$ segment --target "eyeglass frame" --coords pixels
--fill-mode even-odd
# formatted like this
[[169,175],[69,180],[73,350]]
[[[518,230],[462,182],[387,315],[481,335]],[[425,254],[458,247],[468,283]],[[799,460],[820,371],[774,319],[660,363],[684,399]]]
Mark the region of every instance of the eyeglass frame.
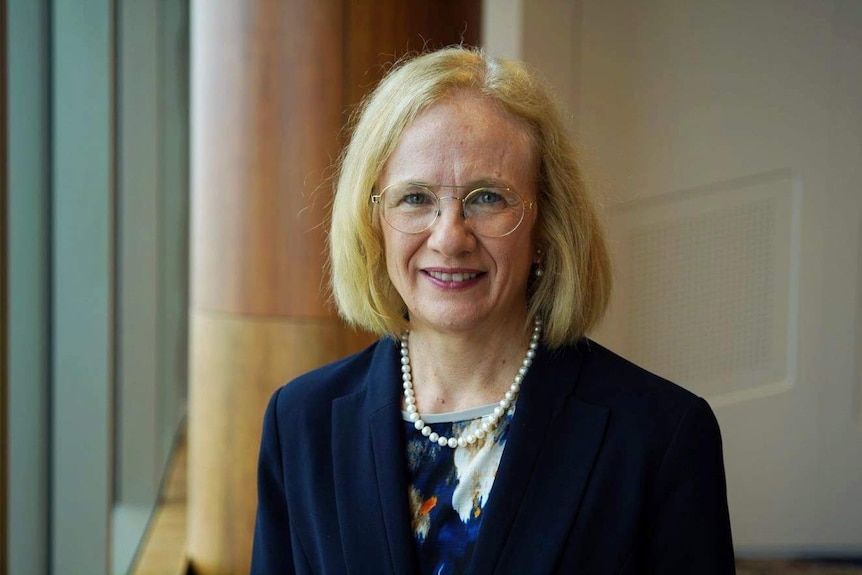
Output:
[[[434,190],[443,188],[450,189],[469,189],[473,185],[455,185],[433,184],[405,181],[390,184],[383,188],[378,195],[373,193],[370,197],[371,205],[382,206],[380,201],[387,190],[396,186],[411,185],[427,189],[435,198],[437,208],[434,217],[428,225],[420,230],[413,232],[406,232],[394,227],[385,217],[382,218],[391,228],[401,233],[412,235],[420,234],[432,228],[442,213],[441,200],[455,200],[461,202],[461,214],[464,221],[473,232],[483,237],[492,238],[498,238],[505,237],[515,232],[522,225],[528,210],[534,210],[536,202],[526,200],[513,188],[509,186],[481,185],[472,189],[461,198],[454,196],[438,196]],[[482,190],[503,190],[513,193],[522,203],[524,209],[518,222],[513,229],[506,233],[498,236],[488,236],[477,231],[470,224],[470,220],[464,212],[464,201],[474,193]]]

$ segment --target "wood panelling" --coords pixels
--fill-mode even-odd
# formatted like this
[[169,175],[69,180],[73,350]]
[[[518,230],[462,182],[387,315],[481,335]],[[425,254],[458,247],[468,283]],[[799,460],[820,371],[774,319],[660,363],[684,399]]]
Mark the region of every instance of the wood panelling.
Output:
[[425,0],[408,2],[360,0],[347,2],[214,0],[195,6],[193,43],[192,142],[193,244],[192,306],[248,314],[317,317],[332,315],[324,297],[322,266],[325,256],[325,216],[330,196],[329,170],[339,151],[339,136],[344,116],[380,78],[386,65],[407,52],[457,43],[478,44],[480,1]]
[[328,194],[315,194],[338,151],[342,89],[341,4],[329,1],[209,0],[195,4],[192,14],[192,99],[192,306],[196,308],[266,316],[331,317],[323,294],[324,220]]
[[196,573],[239,573],[248,571],[256,505],[256,467],[263,416],[267,402],[274,390],[291,378],[339,357],[349,336],[340,325],[333,321],[285,320],[242,317],[233,315],[196,312],[190,317],[194,335],[191,352],[192,400],[194,408],[189,421],[189,510],[190,514],[189,549]]
[[350,0],[321,2],[316,0],[206,0],[193,5],[191,62],[192,254],[190,345],[188,552],[195,574],[248,572],[256,504],[256,467],[264,408],[274,389],[295,376],[363,347],[371,338],[343,327],[327,302],[324,275],[326,215],[331,194],[329,171],[339,152],[342,125],[348,112],[380,78],[386,63],[410,50],[479,41],[480,0],[421,0]]
[[455,44],[478,46],[480,41],[481,1],[469,0],[415,0],[410,2],[365,0],[354,0],[345,3],[346,20],[344,41],[347,57],[344,73],[344,102],[348,113],[373,88],[393,62],[407,54]]

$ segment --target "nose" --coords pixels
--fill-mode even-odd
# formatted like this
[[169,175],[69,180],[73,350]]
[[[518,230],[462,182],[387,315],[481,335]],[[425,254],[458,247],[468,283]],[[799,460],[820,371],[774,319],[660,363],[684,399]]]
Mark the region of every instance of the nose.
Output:
[[476,245],[476,237],[468,225],[464,217],[461,199],[453,196],[439,198],[440,213],[431,229],[431,233],[428,239],[428,247],[447,256],[453,256],[472,251]]

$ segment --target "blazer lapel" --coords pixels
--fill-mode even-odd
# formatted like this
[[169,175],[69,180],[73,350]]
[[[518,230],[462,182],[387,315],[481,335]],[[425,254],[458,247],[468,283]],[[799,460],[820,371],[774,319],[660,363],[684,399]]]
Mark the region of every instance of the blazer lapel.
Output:
[[485,575],[503,570],[514,573],[551,572],[573,522],[602,441],[608,415],[606,408],[589,405],[576,399],[574,392],[580,373],[582,361],[579,352],[554,353],[543,349],[524,381],[505,449],[485,512],[469,572],[473,575]]
[[332,452],[337,510],[345,559],[348,566],[361,566],[361,573],[378,573],[409,574],[414,572],[414,551],[407,498],[407,477],[403,460],[405,451],[400,410],[400,383],[397,379],[399,365],[395,349],[391,342],[384,340],[378,344],[366,377],[366,383],[362,391],[332,401]]

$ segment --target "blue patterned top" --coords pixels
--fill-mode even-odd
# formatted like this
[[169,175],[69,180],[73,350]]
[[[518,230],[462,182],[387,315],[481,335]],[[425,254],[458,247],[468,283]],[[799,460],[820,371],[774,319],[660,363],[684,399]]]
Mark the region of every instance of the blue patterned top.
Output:
[[[497,426],[492,438],[486,437],[484,441],[454,449],[433,444],[415,428],[404,413],[406,436],[410,507],[412,514],[412,526],[421,574],[426,575],[449,575],[467,572],[483,517],[483,509],[487,503],[505,445],[514,411],[514,405]],[[440,414],[423,414],[423,420],[439,435],[447,437],[459,437],[465,434],[471,426],[479,426],[483,417],[492,414],[495,404],[469,410]]]

